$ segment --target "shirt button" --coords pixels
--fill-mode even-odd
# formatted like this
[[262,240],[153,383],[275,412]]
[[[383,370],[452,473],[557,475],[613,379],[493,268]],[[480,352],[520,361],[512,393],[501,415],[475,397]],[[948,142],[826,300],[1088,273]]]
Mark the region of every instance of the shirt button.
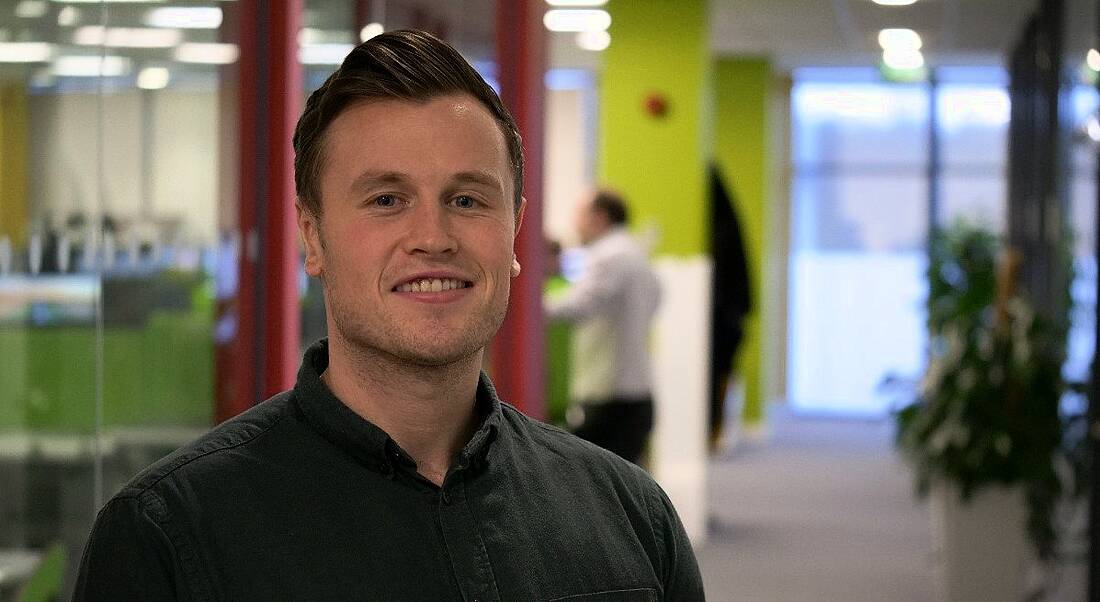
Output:
[[448,505],[448,507],[451,503],[451,498],[449,493],[445,490],[443,490],[441,495],[441,499],[444,505]]

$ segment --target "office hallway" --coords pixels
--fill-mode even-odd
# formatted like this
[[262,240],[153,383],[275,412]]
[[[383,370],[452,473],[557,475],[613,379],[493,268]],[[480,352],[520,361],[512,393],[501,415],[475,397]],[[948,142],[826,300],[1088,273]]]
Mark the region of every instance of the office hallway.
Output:
[[914,501],[909,473],[892,450],[892,422],[796,418],[779,409],[769,417],[771,433],[766,443],[744,443],[711,462],[709,477],[709,541],[698,553],[709,601],[739,601],[785,602],[804,601],[920,601],[933,599],[932,544],[927,506]]

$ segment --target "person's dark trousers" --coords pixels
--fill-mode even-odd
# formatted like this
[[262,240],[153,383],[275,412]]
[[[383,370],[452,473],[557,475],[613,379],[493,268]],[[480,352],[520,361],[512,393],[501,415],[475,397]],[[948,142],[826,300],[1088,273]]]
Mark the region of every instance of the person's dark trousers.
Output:
[[581,402],[584,413],[584,421],[573,433],[578,436],[610,451],[631,462],[638,464],[654,423],[654,410],[652,397],[631,398],[618,397],[602,402]]

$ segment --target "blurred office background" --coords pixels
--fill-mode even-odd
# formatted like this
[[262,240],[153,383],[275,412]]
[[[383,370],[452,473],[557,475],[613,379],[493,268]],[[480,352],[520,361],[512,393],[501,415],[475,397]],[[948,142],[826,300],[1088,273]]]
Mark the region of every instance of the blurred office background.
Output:
[[[0,598],[67,596],[94,513],[135,472],[213,425],[292,384],[301,349],[325,333],[320,285],[301,273],[294,227],[290,135],[303,102],[357,42],[387,29],[429,29],[455,45],[500,92],[520,123],[530,167],[524,184],[531,207],[517,248],[525,268],[487,366],[505,398],[539,419],[559,416],[568,374],[568,333],[547,336],[541,309],[547,237],[567,245],[565,277],[584,261],[571,225],[576,202],[594,184],[614,185],[630,199],[665,289],[653,341],[658,422],[647,465],[675,501],[696,548],[713,600],[923,600],[937,597],[938,553],[928,506],[913,495],[911,475],[892,447],[892,412],[913,399],[930,357],[925,308],[930,234],[963,218],[1003,237],[1033,259],[1021,278],[1037,303],[1054,303],[1050,271],[1033,265],[1065,241],[1072,253],[1071,326],[1063,375],[1068,382],[1088,383],[1094,356],[1097,308],[1098,10],[1093,0],[607,0],[207,0],[2,0],[0,18]],[[706,166],[716,164],[741,228],[753,302],[728,392],[725,428],[717,450],[708,450],[707,418],[713,249]],[[1039,577],[1051,599],[1083,599],[1089,579],[1086,520],[1067,531],[1061,557]]]

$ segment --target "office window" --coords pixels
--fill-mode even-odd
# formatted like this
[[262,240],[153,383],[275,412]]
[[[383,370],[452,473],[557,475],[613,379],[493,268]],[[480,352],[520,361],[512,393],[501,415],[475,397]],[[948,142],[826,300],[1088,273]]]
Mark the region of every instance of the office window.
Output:
[[1073,87],[1069,101],[1070,121],[1073,125],[1069,153],[1068,169],[1069,203],[1067,222],[1072,238],[1074,277],[1071,287],[1072,308],[1067,360],[1062,374],[1070,381],[1087,382],[1095,345],[1095,335],[1097,275],[1096,255],[1097,233],[1097,153],[1100,143],[1100,97],[1094,84],[1084,81]]
[[[963,218],[1003,233],[1005,221],[1004,175],[1008,106],[1003,73],[998,69],[945,69],[938,73],[944,82],[940,85],[883,83],[873,69],[823,68],[796,70],[792,101],[792,224],[788,389],[791,406],[804,412],[881,416],[913,389],[923,370],[925,358],[926,245],[930,226],[930,186],[937,186],[939,225]],[[929,174],[934,109],[941,177],[930,183]]]
[[947,226],[958,220],[981,225],[999,234],[1006,233],[1006,172],[1008,127],[1010,108],[1006,76],[1001,69],[943,68],[936,71],[939,82],[935,94],[935,109],[939,144],[940,176],[938,183],[939,205],[936,218],[939,225]]

